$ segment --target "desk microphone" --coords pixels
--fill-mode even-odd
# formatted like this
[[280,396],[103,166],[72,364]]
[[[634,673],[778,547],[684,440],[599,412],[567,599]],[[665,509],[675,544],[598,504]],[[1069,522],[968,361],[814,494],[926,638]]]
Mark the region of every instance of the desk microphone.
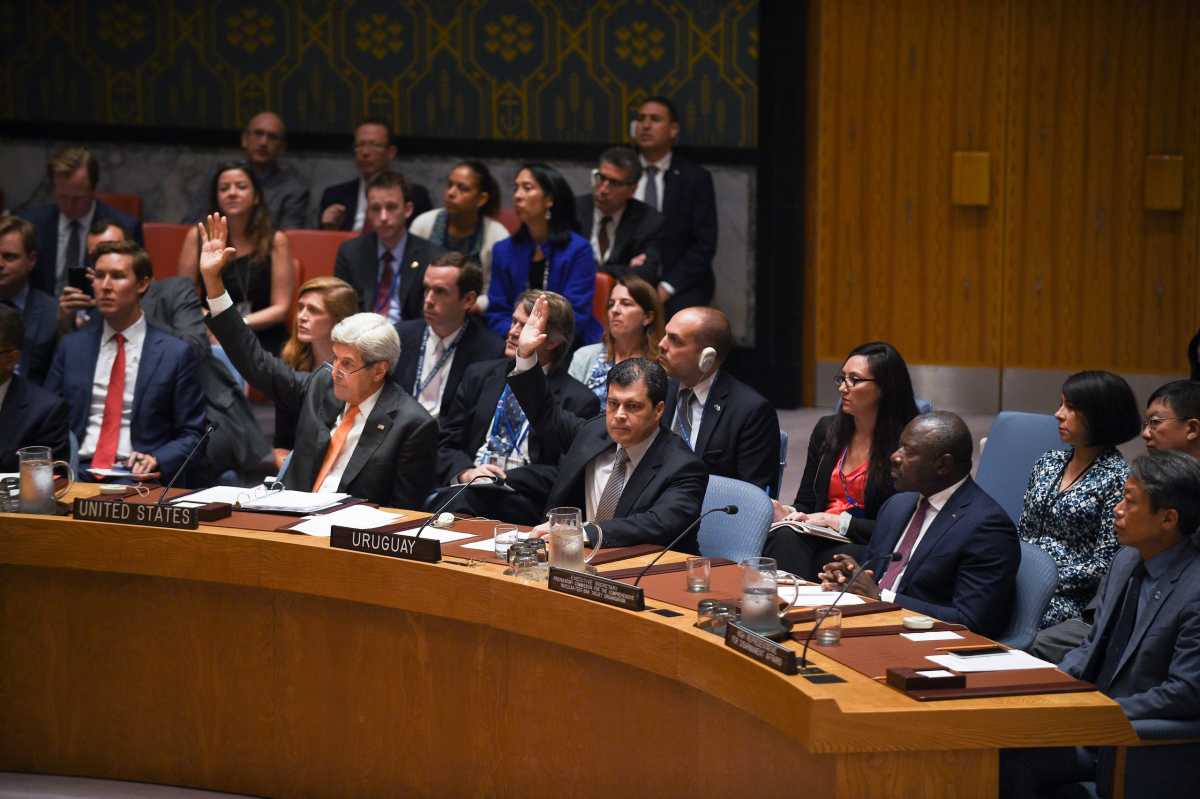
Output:
[[[807,654],[811,641],[826,617],[821,617],[809,632],[805,639],[801,659],[801,668],[807,668]],[[845,583],[838,595],[828,607],[836,606],[842,597],[862,572],[868,570],[860,567]],[[878,557],[868,563],[868,567],[877,563],[890,563],[901,560],[902,555],[898,552],[892,552]],[[795,590],[799,591],[798,584]]]
[[661,551],[657,555],[638,575],[633,584],[636,588],[642,578],[649,570],[666,552],[672,548],[693,529],[708,515],[712,513],[719,512],[735,515],[738,513],[738,506],[734,505],[730,505],[710,509],[704,512],[678,536],[674,539],[668,547]]
[[183,463],[169,482],[163,489],[161,494],[156,503],[159,507],[164,503],[168,492],[183,473],[187,465],[212,432],[214,432],[218,427],[217,423],[209,421],[203,434],[188,454]]
[[460,494],[477,481],[486,480],[494,484],[499,482],[499,478],[493,475],[482,474],[484,475],[478,475],[465,483],[444,503],[434,511],[430,517],[421,525],[414,537],[419,538],[425,529],[436,519],[440,518],[441,512],[445,510]]

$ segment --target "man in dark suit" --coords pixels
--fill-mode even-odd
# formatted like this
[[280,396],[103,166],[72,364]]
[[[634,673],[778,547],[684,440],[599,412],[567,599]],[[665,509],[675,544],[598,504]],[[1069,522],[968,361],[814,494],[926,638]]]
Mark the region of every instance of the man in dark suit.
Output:
[[437,441],[437,422],[405,391],[387,377],[400,355],[400,343],[394,327],[379,314],[359,313],[342,320],[332,331],[334,362],[311,373],[297,372],[264,350],[237,313],[221,279],[221,271],[236,251],[226,247],[226,219],[212,219],[202,239],[200,268],[210,308],[209,327],[243,376],[297,421],[293,460],[283,480],[295,489],[322,493],[341,492],[391,507],[420,508],[431,487]]
[[711,473],[746,481],[767,489],[777,483],[780,458],[780,432],[777,414],[769,402],[755,391],[720,368],[733,348],[733,338],[728,318],[715,308],[695,307],[683,310],[670,319],[660,344],[659,362],[671,377],[663,419],[664,425],[679,435],[705,463]]
[[[1165,719],[1195,719],[1200,717],[1200,542],[1200,464],[1185,452],[1164,450],[1136,459],[1131,465],[1122,500],[1114,510],[1114,531],[1123,548],[1117,553],[1099,591],[1099,606],[1092,629],[1083,643],[1065,656],[1059,668],[1067,674],[1095,684],[1098,689],[1116,701],[1130,720]],[[1062,784],[1095,780],[1098,750],[1079,748],[1001,750],[1000,797],[1052,796]]]
[[109,469],[124,463],[135,479],[160,474],[164,481],[172,480],[199,439],[205,423],[203,397],[194,376],[200,360],[185,342],[148,323],[138,300],[153,278],[149,256],[134,241],[106,242],[97,247],[93,284],[101,324],[88,326],[64,337],[59,343],[45,386],[67,400],[71,427],[80,441],[79,455],[86,480],[88,468]]
[[[546,340],[547,301],[540,297],[519,338],[516,365],[508,381],[541,442],[540,457],[550,463],[557,456],[557,473],[544,502],[546,508],[566,506],[582,508],[584,521],[596,523],[602,531],[604,546],[624,546],[647,543],[667,545],[698,517],[709,477],[703,463],[676,437],[660,429],[668,380],[661,366],[642,358],[626,359],[609,372],[605,416],[585,420],[564,412],[552,400],[543,372],[535,367],[537,352]],[[677,545],[684,551],[697,551],[695,536]],[[549,528],[541,524],[535,530],[544,534]]]
[[633,196],[642,174],[641,163],[633,149],[615,146],[602,153],[598,167],[592,173],[593,193],[576,197],[576,216],[580,233],[590,240],[600,270],[619,278],[631,271],[652,285],[658,282],[660,271],[659,241],[663,224],[663,216]]
[[[363,122],[356,127],[354,137],[354,155],[358,178],[328,187],[323,191],[319,206],[319,228],[350,231],[370,231],[372,223],[366,213],[367,191],[371,180],[389,170],[397,153],[389,123],[381,119],[373,118]],[[411,203],[405,222],[432,208],[429,192],[424,186],[413,183],[405,195]]]
[[[554,480],[553,457],[541,458],[539,438],[531,433],[529,422],[506,381],[516,355],[517,342],[540,291],[530,289],[517,298],[502,358],[468,365],[450,405],[441,416],[437,474],[438,485],[464,483],[484,474],[501,478],[517,493],[473,489],[462,494],[451,508],[471,514],[534,524],[542,518],[543,497]],[[588,419],[598,414],[601,406],[595,394],[566,373],[567,351],[574,334],[574,311],[563,296],[547,292],[547,342],[536,355],[555,403],[573,415]],[[435,508],[450,496],[443,490],[430,506]]]
[[340,244],[335,261],[335,276],[344,280],[355,288],[360,298],[361,308],[384,316],[394,323],[404,319],[418,319],[422,317],[424,272],[429,262],[444,251],[428,241],[407,231],[407,221],[412,209],[407,181],[399,173],[383,172],[372,179],[367,191],[367,215],[373,230]]
[[14,308],[0,305],[0,420],[0,472],[17,472],[20,466],[16,451],[27,446],[49,446],[55,459],[67,460],[69,456],[68,417],[66,404],[57,396],[15,373],[16,368],[21,359],[24,334],[21,313]]
[[94,155],[85,147],[68,147],[57,152],[48,164],[48,173],[53,186],[54,203],[29,210],[22,215],[37,228],[37,265],[31,277],[31,285],[56,297],[67,282],[70,269],[83,269],[85,265],[85,237],[92,224],[99,219],[110,220],[123,228],[140,244],[143,240],[141,222],[95,199],[95,191],[99,176],[99,165]]
[[1005,510],[971,480],[972,448],[971,434],[959,416],[946,412],[936,412],[915,417],[902,432],[898,448],[891,458],[895,485],[898,493],[883,504],[863,563],[885,565],[877,582],[874,570],[862,570],[851,556],[838,554],[834,563],[826,564],[821,577],[827,589],[835,590],[851,578],[850,592],[885,601],[951,623],[959,623],[982,635],[997,636],[1006,626],[1020,558],[1019,543],[1014,525]]
[[650,97],[639,106],[635,131],[644,173],[634,196],[662,213],[665,218],[661,243],[662,273],[658,288],[668,318],[677,311],[692,306],[710,304],[714,289],[713,260],[717,247],[718,225],[712,176],[707,170],[685,159],[672,150],[679,136],[678,115],[671,101],[664,97]]
[[425,272],[423,283],[423,320],[404,320],[396,326],[401,342],[401,354],[394,373],[395,380],[413,395],[435,419],[452,404],[464,372],[472,364],[502,357],[504,350],[503,341],[470,312],[482,290],[483,280],[481,268],[458,252],[449,252],[435,258]]
[[2,216],[0,220],[0,305],[15,308],[23,317],[24,339],[19,348],[21,356],[15,372],[35,384],[41,385],[48,371],[57,341],[57,305],[50,295],[30,286],[29,277],[37,262],[35,227],[26,220],[11,216]]

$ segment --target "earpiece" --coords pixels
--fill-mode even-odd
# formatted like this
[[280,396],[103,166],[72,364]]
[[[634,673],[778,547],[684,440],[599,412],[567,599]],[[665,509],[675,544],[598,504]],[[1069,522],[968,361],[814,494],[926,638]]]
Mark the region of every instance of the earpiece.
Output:
[[715,364],[717,357],[717,351],[711,347],[706,347],[701,352],[698,364],[699,368],[702,372],[709,372]]

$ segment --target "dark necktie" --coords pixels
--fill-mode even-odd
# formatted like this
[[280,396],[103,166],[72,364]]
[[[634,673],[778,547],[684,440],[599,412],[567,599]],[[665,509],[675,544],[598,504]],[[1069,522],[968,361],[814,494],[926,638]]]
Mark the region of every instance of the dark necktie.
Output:
[[600,220],[597,238],[600,254],[600,259],[601,263],[605,262],[607,258],[610,246],[610,241],[608,229],[612,221],[611,217],[607,216],[603,216]]
[[647,179],[644,195],[644,202],[656,210],[661,210],[659,202],[657,184],[655,179],[659,170],[657,166],[650,165],[645,168]]
[[64,258],[64,269],[60,284],[56,288],[57,292],[61,293],[61,287],[66,284],[69,269],[78,269],[81,265],[81,239],[80,235],[81,223],[76,220],[69,223],[69,235]]
[[679,393],[676,416],[675,431],[691,449],[692,425],[691,408],[695,395],[691,388],[682,388]]
[[593,521],[598,522],[613,518],[625,483],[628,456],[624,448],[618,447],[616,451],[614,466],[597,505],[596,513]]
[[387,317],[392,296],[391,291],[395,276],[394,265],[394,257],[392,251],[386,251],[381,258],[383,267],[376,293],[374,312]]
[[1114,677],[1123,654],[1129,642],[1136,620],[1141,589],[1146,573],[1144,563],[1139,562],[1131,574],[1124,593],[1120,614],[1107,636],[1103,657],[1103,663],[1094,684],[1103,691],[1108,689]]
[[926,497],[921,497],[913,517],[896,550],[901,556],[899,560],[890,562],[879,584],[880,588],[893,590],[899,576],[902,571],[907,565],[922,527],[930,506]]

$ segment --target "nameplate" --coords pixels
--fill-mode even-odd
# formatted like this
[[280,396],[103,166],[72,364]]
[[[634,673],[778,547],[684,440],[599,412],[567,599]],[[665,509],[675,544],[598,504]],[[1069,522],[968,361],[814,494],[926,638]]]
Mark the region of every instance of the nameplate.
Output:
[[749,630],[736,623],[727,624],[725,641],[726,645],[775,670],[788,675],[798,674],[798,670],[796,652],[763,636]]
[[86,499],[78,498],[73,501],[72,514],[75,519],[83,521],[114,522],[125,524],[186,530],[197,530],[200,520],[197,508],[145,503],[127,503],[119,499]]
[[439,542],[435,540],[388,532],[383,532],[333,525],[331,528],[330,547],[408,560],[430,563],[438,563],[441,559],[441,547]]
[[555,567],[549,569],[549,580],[548,587],[552,590],[632,611],[643,611],[645,607],[644,592],[641,587],[594,575]]

